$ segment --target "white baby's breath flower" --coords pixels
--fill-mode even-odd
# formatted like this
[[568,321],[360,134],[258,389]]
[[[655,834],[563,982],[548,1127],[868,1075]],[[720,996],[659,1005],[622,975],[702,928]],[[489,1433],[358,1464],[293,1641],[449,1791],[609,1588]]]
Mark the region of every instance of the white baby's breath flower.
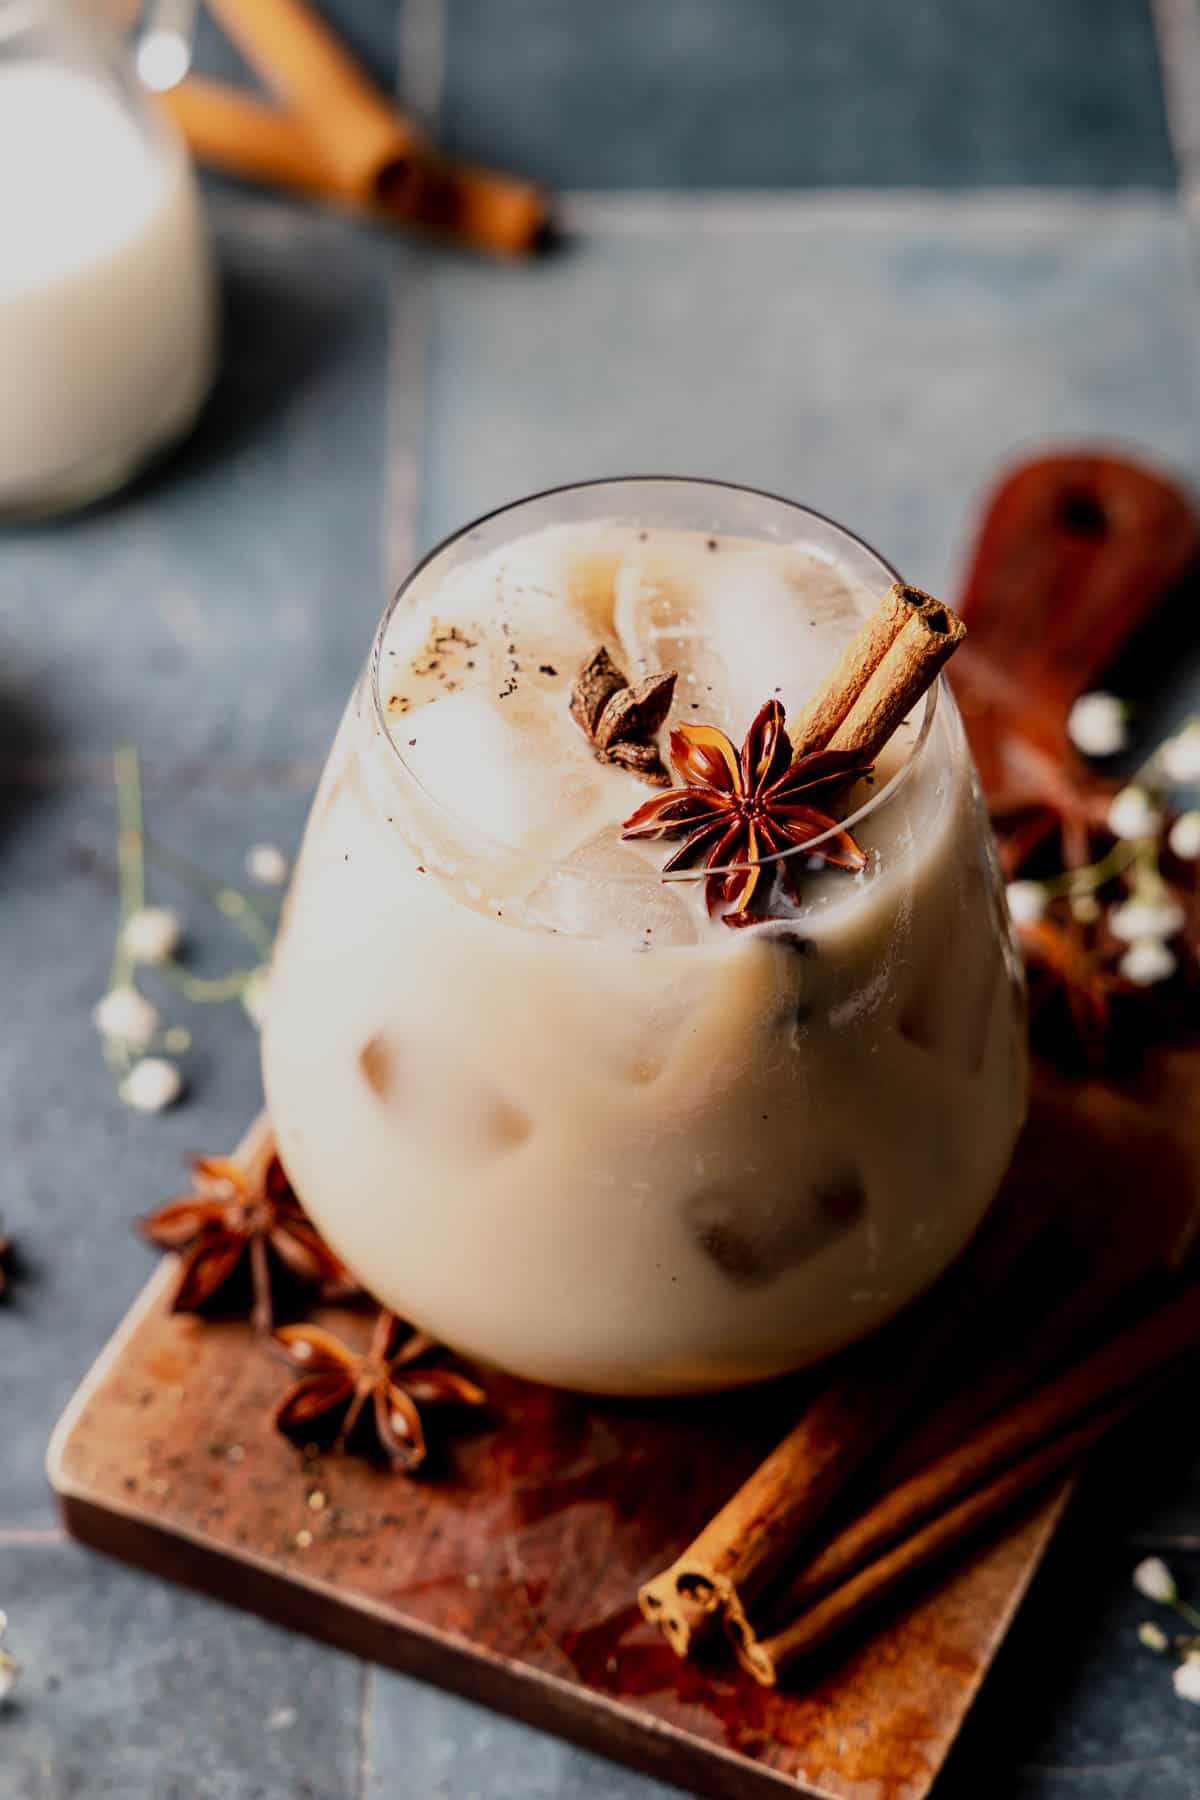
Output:
[[1177,935],[1187,921],[1184,910],[1168,891],[1154,889],[1142,896],[1135,895],[1123,903],[1112,908],[1109,914],[1109,924],[1113,934],[1129,944],[1152,939],[1167,940]]
[[1162,815],[1153,805],[1147,791],[1135,785],[1123,789],[1114,797],[1108,812],[1107,823],[1114,836],[1123,839],[1137,839],[1155,836],[1162,826]]
[[1145,1647],[1157,1653],[1164,1653],[1170,1648],[1170,1641],[1166,1633],[1153,1621],[1143,1621],[1138,1628],[1138,1638]]
[[183,1090],[182,1076],[175,1064],[164,1058],[146,1058],[139,1061],[119,1085],[118,1094],[124,1103],[137,1110],[149,1113],[157,1113],[172,1105],[180,1096]]
[[149,906],[132,913],[122,932],[122,944],[127,953],[137,962],[153,965],[162,964],[175,954],[182,940],[182,922],[177,912],[167,907]]
[[1133,1584],[1137,1591],[1147,1598],[1163,1604],[1171,1604],[1176,1600],[1178,1592],[1173,1573],[1160,1557],[1152,1556],[1139,1561],[1132,1574]]
[[123,1044],[134,1051],[144,1049],[152,1042],[160,1026],[160,1015],[157,1008],[134,988],[123,986],[110,990],[94,1007],[92,1017],[95,1027],[103,1037]]
[[1184,861],[1200,860],[1200,811],[1192,810],[1184,813],[1177,818],[1171,828],[1168,838],[1169,848],[1175,856]]
[[1100,917],[1102,909],[1094,895],[1090,893],[1082,893],[1071,898],[1070,905],[1073,916],[1082,923],[1093,923]]
[[264,843],[253,846],[246,854],[245,864],[249,877],[260,886],[281,886],[288,879],[289,867],[288,860],[280,849],[274,845]]
[[1132,943],[1118,963],[1118,971],[1124,979],[1139,987],[1147,987],[1168,980],[1177,970],[1177,959],[1169,948],[1157,938],[1145,938]]
[[1191,1655],[1173,1671],[1173,1685],[1177,1697],[1195,1704],[1200,1704],[1200,1657]]
[[255,1026],[261,1028],[264,1022],[269,995],[269,969],[266,964],[252,972],[241,992],[241,1001],[244,1009]]
[[1165,742],[1161,751],[1162,768],[1170,781],[1181,784],[1191,784],[1200,782],[1200,720],[1192,720],[1177,734]]
[[1047,904],[1046,890],[1041,883],[1025,880],[1008,883],[1006,890],[1007,905],[1011,917],[1017,926],[1035,924],[1044,914]]
[[[14,1689],[20,1672],[20,1666],[16,1659],[0,1645],[0,1706],[2,1706]],[[2,1640],[7,1629],[7,1618],[4,1612],[0,1609],[0,1640]]]
[[1115,696],[1105,692],[1096,691],[1082,695],[1071,707],[1067,722],[1067,732],[1076,748],[1088,757],[1105,757],[1113,755],[1126,747],[1128,740],[1125,705]]

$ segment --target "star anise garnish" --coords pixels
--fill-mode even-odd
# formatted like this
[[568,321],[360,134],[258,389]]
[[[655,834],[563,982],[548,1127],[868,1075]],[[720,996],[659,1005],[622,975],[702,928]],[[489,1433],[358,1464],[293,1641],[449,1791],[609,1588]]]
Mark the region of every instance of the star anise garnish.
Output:
[[618,764],[653,785],[669,786],[672,779],[661,759],[656,740],[670,708],[677,676],[673,671],[654,673],[632,687],[603,646],[599,647],[577,676],[570,697],[570,713],[592,744],[598,759]]
[[338,1257],[328,1248],[296,1198],[278,1158],[272,1159],[260,1181],[254,1182],[240,1165],[229,1158],[195,1158],[196,1191],[168,1202],[160,1210],[138,1221],[138,1229],[149,1242],[181,1254],[181,1270],[172,1305],[174,1311],[222,1310],[249,1313],[257,1330],[270,1331],[276,1314],[277,1289],[346,1290],[347,1275]]
[[793,760],[782,703],[771,699],[758,711],[739,754],[727,736],[716,727],[682,724],[671,732],[670,760],[685,785],[645,803],[621,827],[624,838],[685,835],[684,845],[664,864],[664,874],[691,865],[704,856],[708,870],[705,893],[709,914],[725,906],[724,922],[733,927],[756,923],[763,914],[751,905],[762,900],[770,885],[770,875],[764,883],[764,858],[774,856],[784,890],[799,904],[797,859],[782,854],[826,837],[812,848],[809,860],[856,872],[866,866],[866,858],[847,830],[812,801],[871,772],[857,752],[818,750]]
[[1119,976],[1095,926],[1086,926],[1068,916],[1061,919],[1049,915],[1020,927],[1018,934],[1028,976],[1031,1026],[1035,1045],[1058,1063],[1080,1062],[1093,1071],[1104,1067],[1110,1042],[1113,1003],[1119,996],[1133,994],[1133,988]]
[[329,1443],[340,1453],[354,1446],[410,1474],[426,1460],[429,1449],[421,1410],[446,1405],[476,1409],[487,1404],[484,1390],[459,1371],[428,1363],[445,1352],[426,1334],[413,1330],[389,1311],[379,1313],[367,1352],[357,1354],[332,1332],[314,1325],[300,1324],[278,1329],[273,1335],[292,1365],[305,1373],[284,1396],[275,1413],[275,1426],[287,1436],[301,1442]]

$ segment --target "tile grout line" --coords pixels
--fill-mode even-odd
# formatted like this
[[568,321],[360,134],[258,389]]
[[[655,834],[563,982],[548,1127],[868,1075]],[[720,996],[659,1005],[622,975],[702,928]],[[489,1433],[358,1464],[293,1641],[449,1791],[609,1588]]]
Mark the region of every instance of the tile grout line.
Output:
[[397,23],[398,93],[403,104],[431,134],[436,135],[444,92],[446,52],[446,21],[444,0],[404,0]]
[[[426,368],[432,325],[433,250],[418,245],[394,281],[392,290],[386,384],[386,465],[382,535],[385,595],[390,597],[415,560],[419,516],[426,403]],[[397,22],[398,93],[402,102],[429,128],[436,127],[444,80],[444,0],[406,0]]]
[[1169,214],[1176,205],[1175,196],[1156,187],[1140,187],[1106,190],[1078,187],[1019,187],[961,190],[927,187],[709,190],[697,189],[564,190],[556,198],[568,229],[601,231],[616,236],[652,235],[667,227],[726,233],[772,231],[822,224],[862,231],[917,221],[926,226],[939,223],[960,232],[965,223],[976,228],[1020,229],[1041,226],[1051,228],[1066,218],[1108,222],[1155,213]]
[[1200,193],[1200,8],[1195,0],[1148,0],[1157,44],[1168,134],[1176,160],[1181,200],[1189,212],[1196,211]]
[[384,589],[380,607],[389,600],[415,561],[421,486],[421,467],[426,399],[425,367],[432,323],[432,267],[425,252],[395,277],[390,307],[390,325],[386,380],[386,464],[383,494],[382,546]]
[[[151,781],[158,778],[228,792],[250,791],[262,787],[311,790],[322,771],[322,763],[301,759],[271,763],[168,761],[152,755],[141,757],[143,775]],[[84,754],[45,758],[0,758],[0,792],[7,788],[52,788],[56,787],[111,788],[113,779],[111,753]]]
[[0,1549],[54,1547],[65,1545],[71,1540],[63,1527],[17,1527],[7,1528],[0,1525]]

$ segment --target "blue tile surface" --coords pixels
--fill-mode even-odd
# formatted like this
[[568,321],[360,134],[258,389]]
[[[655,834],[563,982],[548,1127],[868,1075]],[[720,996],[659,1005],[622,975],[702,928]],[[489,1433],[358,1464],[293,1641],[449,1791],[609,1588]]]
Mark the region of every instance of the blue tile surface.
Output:
[[424,1684],[380,1670],[373,1681],[368,1719],[371,1748],[370,1782],[364,1800],[390,1800],[399,1793],[424,1800],[676,1800],[682,1790],[617,1767],[610,1762]]
[[[321,0],[318,12],[384,88],[394,90],[398,75],[398,15],[402,8],[395,0]],[[198,14],[193,67],[205,76],[269,87],[267,75],[248,68],[240,54],[205,7]]]
[[447,0],[447,46],[442,128],[451,145],[569,188],[776,188],[792,186],[1169,185],[1173,179],[1148,4],[1136,0],[926,0],[914,5],[880,5],[871,0],[741,0],[733,12],[723,0],[607,0],[604,5],[564,6],[557,0]]
[[7,1547],[0,1540],[0,1591],[10,1624],[6,1644],[23,1664],[15,1697],[0,1710],[0,1800],[348,1800],[356,1793],[362,1667],[355,1660],[65,1544]]
[[932,197],[889,202],[786,199],[764,203],[613,199],[577,210],[575,237],[537,276],[448,263],[435,269],[422,537],[428,542],[479,511],[536,488],[603,475],[661,471],[735,479],[789,495],[837,516],[875,544],[908,578],[931,588],[954,586],[975,509],[1000,470],[1032,449],[1079,440],[1119,442],[1188,477],[1200,467],[1200,398],[1195,351],[1197,284],[1186,227],[1171,203],[1151,199],[1018,201]]

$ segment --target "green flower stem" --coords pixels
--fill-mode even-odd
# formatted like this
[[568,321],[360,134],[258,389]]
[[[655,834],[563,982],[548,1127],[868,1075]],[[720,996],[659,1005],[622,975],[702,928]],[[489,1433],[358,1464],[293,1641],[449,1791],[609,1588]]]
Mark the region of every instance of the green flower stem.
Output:
[[229,884],[215,881],[188,859],[151,838],[146,838],[146,849],[150,860],[217,907],[254,946],[264,960],[269,960],[273,948],[274,930],[271,918],[265,917],[257,899]]
[[1177,1596],[1171,1603],[1175,1611],[1190,1625],[1200,1630],[1200,1610],[1192,1606],[1181,1598]]
[[236,969],[221,977],[208,978],[196,976],[172,958],[157,966],[157,972],[188,999],[199,1004],[218,1004],[238,999],[258,972],[258,968]]
[[133,962],[124,945],[124,929],[131,916],[145,905],[144,814],[139,756],[133,745],[122,745],[114,753],[114,775],[118,820],[117,853],[119,892],[118,926],[110,979],[111,988],[131,985],[133,977]]
[[1139,853],[1139,841],[1119,839],[1102,859],[1089,866],[1046,879],[1042,885],[1048,895],[1053,898],[1079,895],[1097,892],[1137,860]]
[[1139,877],[1157,877],[1159,873],[1159,846],[1157,840],[1153,838],[1138,839],[1135,844],[1135,887]]

